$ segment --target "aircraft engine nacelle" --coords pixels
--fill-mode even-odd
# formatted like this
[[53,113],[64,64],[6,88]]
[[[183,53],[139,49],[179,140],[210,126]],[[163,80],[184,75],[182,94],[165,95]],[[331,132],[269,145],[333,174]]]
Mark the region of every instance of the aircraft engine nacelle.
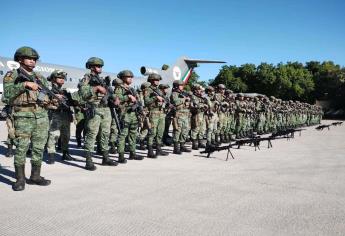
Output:
[[151,74],[160,74],[161,69],[160,71],[160,69],[145,67],[146,66],[142,66],[140,69],[141,74],[147,76]]

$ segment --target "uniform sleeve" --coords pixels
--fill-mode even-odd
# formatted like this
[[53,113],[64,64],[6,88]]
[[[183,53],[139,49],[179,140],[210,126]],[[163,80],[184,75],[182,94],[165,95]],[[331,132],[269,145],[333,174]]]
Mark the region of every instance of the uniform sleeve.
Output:
[[174,105],[178,106],[183,104],[184,103],[184,99],[179,98],[179,94],[175,92],[173,92],[171,96],[171,101]]
[[4,92],[3,97],[4,95],[4,100],[9,102],[10,103],[18,96],[23,93],[24,93],[26,89],[25,90],[24,82],[19,83],[15,83],[16,76],[11,73],[7,73],[4,78],[3,80]]
[[120,101],[122,103],[124,103],[129,101],[129,98],[127,94],[126,96],[123,92],[123,89],[119,87],[117,88],[116,88],[114,92],[116,98],[117,97]]
[[145,106],[151,106],[151,104],[155,103],[157,101],[157,97],[156,96],[152,96],[153,91],[152,90],[151,88],[148,88],[147,91],[146,95],[148,96],[144,96],[144,100]]

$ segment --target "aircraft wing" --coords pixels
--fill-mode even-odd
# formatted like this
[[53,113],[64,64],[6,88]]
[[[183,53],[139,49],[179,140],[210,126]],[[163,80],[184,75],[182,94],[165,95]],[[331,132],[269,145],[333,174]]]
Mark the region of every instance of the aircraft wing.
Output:
[[186,62],[187,63],[226,63],[225,61],[211,60],[194,59],[186,59],[188,58],[184,59]]

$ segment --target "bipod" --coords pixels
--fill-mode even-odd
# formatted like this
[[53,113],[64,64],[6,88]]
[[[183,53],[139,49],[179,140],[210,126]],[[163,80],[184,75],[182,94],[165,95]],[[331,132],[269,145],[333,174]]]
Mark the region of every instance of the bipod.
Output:
[[227,152],[228,150],[227,155],[226,161],[228,161],[229,155],[230,154],[233,160],[234,158],[234,157],[231,151],[231,147],[229,145]]

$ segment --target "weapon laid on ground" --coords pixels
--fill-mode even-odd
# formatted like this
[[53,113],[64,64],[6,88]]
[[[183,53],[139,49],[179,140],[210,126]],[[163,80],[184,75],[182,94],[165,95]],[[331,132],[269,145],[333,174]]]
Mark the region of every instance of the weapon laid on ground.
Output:
[[202,154],[207,154],[207,158],[209,158],[212,153],[216,151],[228,150],[227,155],[226,161],[229,159],[229,153],[234,160],[234,157],[230,149],[237,145],[237,149],[239,149],[239,147],[244,145],[247,144],[254,144],[255,149],[256,148],[260,146],[260,142],[263,141],[268,141],[269,148],[270,147],[272,147],[271,140],[280,139],[284,139],[287,137],[271,137],[273,136],[265,137],[256,136],[252,138],[243,139],[239,139],[234,141],[228,145],[224,146],[210,146],[206,148],[204,149],[206,150],[199,152]]
[[287,128],[289,129],[280,130],[274,133],[271,133],[273,134],[269,137],[280,137],[282,136],[288,139],[293,138],[294,138],[294,134],[295,132],[299,132],[299,136],[301,136],[301,131],[305,130],[306,129],[301,129]]
[[332,126],[332,124],[328,124],[330,125],[320,125],[314,129],[321,131],[326,128],[328,128],[328,130],[330,130],[330,126]]
[[343,122],[333,122],[332,125],[335,126],[341,126]]
[[69,105],[67,103],[65,99],[60,99],[57,95],[44,85],[43,85],[42,81],[35,75],[36,74],[30,75],[25,71],[21,69],[18,69],[18,77],[16,81],[17,83],[20,82],[28,81],[29,82],[33,82],[39,85],[39,93],[37,98],[37,102],[40,104],[43,104],[45,96],[47,95],[51,98],[53,98],[57,100],[59,104],[63,106],[64,108],[69,109]]

